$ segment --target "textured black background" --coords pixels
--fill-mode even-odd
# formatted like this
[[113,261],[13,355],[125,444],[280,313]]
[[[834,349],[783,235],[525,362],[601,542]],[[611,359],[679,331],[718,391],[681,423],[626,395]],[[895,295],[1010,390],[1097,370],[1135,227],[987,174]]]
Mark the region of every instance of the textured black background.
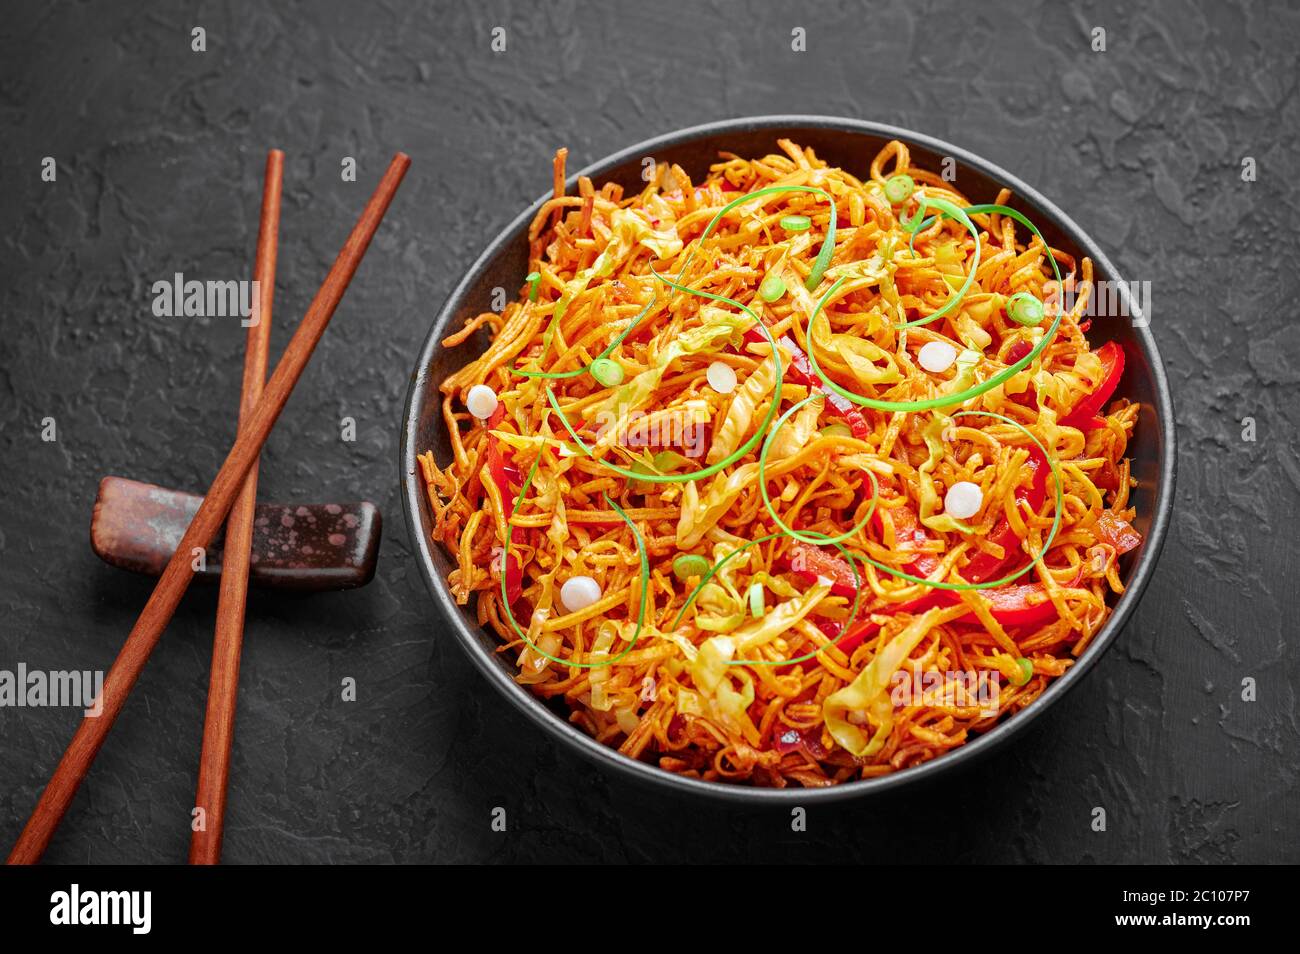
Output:
[[[178,271],[200,279],[242,277],[250,271],[265,149],[288,152],[273,356],[278,354],[392,151],[409,151],[415,166],[263,456],[262,499],[376,499],[388,519],[379,576],[366,590],[301,599],[255,596],[250,604],[225,851],[226,861],[910,860],[1219,862],[1300,860],[1295,630],[1300,354],[1296,339],[1300,15],[1294,5],[1077,3],[883,4],[505,3],[49,3],[4,4],[0,49],[0,668],[107,668],[151,587],[98,563],[86,541],[97,478],[109,472],[201,491],[231,443],[244,340],[237,321],[154,318],[149,285]],[[399,508],[397,458],[399,415],[414,356],[438,304],[495,230],[549,186],[552,150],[568,145],[572,169],[643,138],[714,118],[807,111],[888,121],[965,145],[1035,184],[1101,242],[1126,277],[1153,282],[1152,325],[1174,387],[1181,440],[1177,516],[1160,568],[1130,626],[1088,679],[1013,747],[936,788],[812,811],[806,833],[793,834],[784,812],[747,812],[634,788],[559,750],[490,691],[436,619],[412,560]],[[176,862],[186,857],[216,592],[196,589],[176,616],[46,856],[52,862]],[[77,723],[72,709],[0,709],[0,848],[11,845]],[[359,182],[340,181],[341,157],[357,157]],[[57,183],[40,181],[41,157],[58,159]],[[807,28],[808,52],[790,51],[791,27]],[[358,679],[359,701],[339,701],[343,677]],[[356,443],[338,439],[343,415],[358,420]],[[490,51],[492,27],[507,28],[508,52]],[[207,29],[208,52],[191,52],[191,27]],[[507,809],[509,832],[490,831],[493,807]],[[1258,680],[1258,702],[1240,701],[1242,678]],[[58,442],[39,440],[43,417],[57,419]],[[1090,830],[1093,806],[1107,809],[1108,831]],[[1107,52],[1089,49],[1094,26],[1107,29]],[[1258,182],[1241,181],[1244,156],[1258,161]],[[1245,416],[1256,418],[1258,441],[1241,440]]]

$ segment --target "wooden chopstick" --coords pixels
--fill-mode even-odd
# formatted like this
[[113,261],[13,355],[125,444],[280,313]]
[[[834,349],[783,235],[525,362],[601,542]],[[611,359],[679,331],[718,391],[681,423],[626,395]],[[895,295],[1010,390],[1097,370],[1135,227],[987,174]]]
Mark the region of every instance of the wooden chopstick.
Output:
[[[190,864],[217,864],[221,855],[230,755],[233,736],[258,481],[258,459],[254,457],[227,521],[210,678],[195,804],[202,812],[202,825],[192,832],[189,858]],[[241,427],[248,420],[263,390],[267,368],[276,271],[284,153],[273,148],[267,156],[254,274],[258,289],[256,319],[248,328],[239,417]]]
[[286,348],[259,401],[240,430],[229,453],[105,679],[101,693],[102,714],[83,720],[59,763],[9,857],[9,864],[35,863],[43,853],[152,652],[193,577],[192,551],[211,543],[232,506],[246,474],[263,445],[310,358],[369,245],[411,162],[408,156],[398,152],[390,164]]

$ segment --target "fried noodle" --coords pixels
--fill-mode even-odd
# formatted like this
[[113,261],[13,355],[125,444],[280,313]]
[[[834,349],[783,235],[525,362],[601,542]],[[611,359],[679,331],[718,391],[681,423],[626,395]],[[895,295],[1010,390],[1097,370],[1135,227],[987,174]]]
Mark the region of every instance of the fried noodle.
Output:
[[[763,786],[822,786],[894,772],[939,756],[1027,706],[1072,665],[1109,617],[1108,597],[1124,590],[1116,560],[1137,543],[1127,447],[1139,409],[1122,399],[1081,418],[1081,406],[1102,396],[1109,365],[1084,337],[1094,266],[1045,245],[1004,214],[971,214],[980,241],[950,216],[937,215],[914,235],[903,226],[924,196],[970,207],[948,181],[911,164],[907,146],[892,141],[872,160],[866,180],[820,161],[813,151],[782,139],[779,153],[752,160],[725,153],[698,185],[677,165],[662,165],[638,195],[580,178],[576,197],[564,194],[564,153],[556,154],[554,197],[543,204],[528,231],[533,278],[502,311],[477,314],[442,344],[482,350],[441,384],[442,412],[453,453],[441,467],[430,451],[420,457],[437,540],[456,564],[447,581],[458,604],[473,604],[532,693],[565,702],[570,720],[607,746],[684,776]],[[956,393],[1011,366],[1042,341],[1049,321],[1030,326],[1010,320],[1003,305],[1016,292],[1030,292],[1053,314],[1068,305],[1053,338],[1022,371],[965,403],[919,412],[877,410],[836,399],[804,365],[810,349],[825,376],[856,395],[909,402]],[[979,485],[983,504],[973,517],[958,521],[944,511],[944,491],[960,480]],[[597,581],[600,599],[573,613],[560,600],[561,584],[577,575]],[[946,371],[926,372],[916,356],[927,342],[944,342],[963,358]],[[485,384],[498,396],[497,413],[482,421],[466,412],[467,394]],[[891,205],[883,184],[901,173],[915,180],[916,196]],[[685,553],[704,557],[713,574],[680,579],[673,562]],[[587,369],[607,351],[623,381],[604,386]],[[828,269],[813,272],[830,224],[829,194],[837,217]],[[929,324],[901,327],[940,310],[970,277],[960,304]],[[709,477],[688,477],[735,454],[758,433],[759,443]],[[711,386],[710,365],[734,371],[734,391]],[[759,195],[712,221],[729,202],[770,187],[811,187]],[[807,399],[774,434],[762,424]],[[1006,585],[975,588],[1032,564],[1027,574]],[[609,466],[672,480],[636,480]],[[770,340],[779,342],[780,387]],[[1043,552],[1059,507],[1059,528]]]

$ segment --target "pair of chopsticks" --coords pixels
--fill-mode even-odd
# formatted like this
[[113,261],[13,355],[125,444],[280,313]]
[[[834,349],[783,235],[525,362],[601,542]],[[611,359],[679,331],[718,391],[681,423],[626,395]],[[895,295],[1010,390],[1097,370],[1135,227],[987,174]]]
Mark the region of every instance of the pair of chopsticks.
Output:
[[[192,830],[189,860],[191,864],[216,864],[220,858],[224,826],[224,816],[243,636],[259,465],[255,454],[226,523],[226,549],[232,552],[222,563],[216,625],[195,805],[203,812],[203,824]],[[258,294],[254,306],[257,310],[248,329],[239,414],[241,430],[253,412],[265,384],[276,270],[284,156],[283,151],[272,149],[267,158],[254,272]]]
[[259,321],[249,327],[238,436],[103,682],[100,715],[83,719],[8,858],[8,864],[30,864],[39,860],[124,705],[129,694],[193,578],[192,552],[210,545],[238,499],[239,505],[232,516],[223,571],[199,780],[197,805],[204,808],[206,832],[195,832],[189,860],[195,863],[213,863],[219,858],[242,633],[256,476],[256,461],[265,442],[343,296],[410,164],[409,157],[399,151],[393,158],[285,350],[263,391],[274,280],[283,155],[273,150],[268,159],[255,270],[259,283]]

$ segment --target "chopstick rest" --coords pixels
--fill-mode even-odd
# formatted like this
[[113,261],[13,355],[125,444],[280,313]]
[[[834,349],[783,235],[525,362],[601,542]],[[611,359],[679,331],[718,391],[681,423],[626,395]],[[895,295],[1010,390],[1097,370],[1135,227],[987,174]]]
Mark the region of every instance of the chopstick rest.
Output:
[[[250,584],[261,588],[305,592],[320,592],[362,587],[372,580],[376,569],[383,522],[378,506],[368,501],[330,503],[257,503],[251,552]],[[100,482],[90,528],[91,548],[106,564],[156,578],[161,574],[202,501],[201,496],[123,477],[106,476]],[[220,537],[199,554],[191,554],[198,578],[210,581],[220,578],[223,566],[224,537]]]

